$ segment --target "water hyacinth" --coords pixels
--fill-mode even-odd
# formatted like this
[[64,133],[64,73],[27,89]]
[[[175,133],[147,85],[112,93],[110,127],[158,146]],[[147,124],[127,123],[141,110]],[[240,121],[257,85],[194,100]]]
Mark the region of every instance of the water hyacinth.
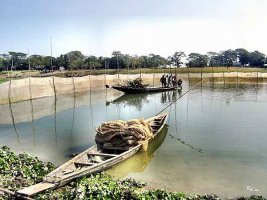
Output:
[[9,189],[15,191],[19,189],[42,181],[43,176],[54,169],[54,165],[51,163],[47,163],[40,161],[37,157],[33,157],[27,154],[21,154],[17,155],[7,147],[4,146],[0,148],[0,187],[8,188]]
[[[220,198],[215,195],[196,195],[190,196],[183,193],[165,191],[160,189],[144,190],[145,183],[139,182],[133,179],[116,180],[110,176],[103,173],[92,175],[75,180],[63,187],[54,190],[46,191],[35,196],[34,199],[69,199],[73,200],[84,199],[97,199],[102,200],[106,199],[139,200],[152,200],[156,199],[175,200],[219,200]],[[43,177],[54,169],[56,167],[51,163],[41,162],[37,157],[33,157],[25,153],[17,155],[5,146],[0,149],[0,187],[15,191],[28,186],[41,182]],[[241,197],[235,198],[241,200],[249,199],[252,200],[264,200],[265,198],[261,196],[252,196],[247,198]],[[0,192],[0,200],[5,199],[10,199],[10,197],[4,196],[3,197]]]

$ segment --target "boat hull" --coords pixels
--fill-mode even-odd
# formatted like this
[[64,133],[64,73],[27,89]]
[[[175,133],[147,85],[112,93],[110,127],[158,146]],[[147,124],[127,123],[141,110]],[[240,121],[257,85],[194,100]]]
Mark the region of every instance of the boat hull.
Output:
[[[115,149],[110,149],[104,146],[95,145],[76,156],[59,167],[44,177],[43,182],[31,186],[18,191],[17,192],[18,195],[27,196],[33,196],[38,193],[48,189],[52,189],[60,187],[79,177],[85,176],[99,172],[108,169],[117,164],[131,157],[135,154],[141,149],[143,145],[139,144],[133,147],[128,147],[127,150]],[[163,128],[166,122],[167,118],[167,114],[163,114],[157,116],[146,119],[146,120],[151,126],[154,137],[147,141],[150,143],[160,132]],[[113,151],[110,153],[109,151]]]

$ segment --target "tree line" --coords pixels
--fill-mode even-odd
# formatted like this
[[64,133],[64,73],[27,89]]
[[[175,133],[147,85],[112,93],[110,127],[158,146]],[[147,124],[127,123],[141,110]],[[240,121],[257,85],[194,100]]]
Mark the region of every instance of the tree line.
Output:
[[191,53],[188,55],[181,51],[176,52],[172,55],[166,58],[156,54],[152,54],[140,56],[134,55],[124,54],[119,51],[113,51],[112,56],[108,57],[85,56],[79,51],[72,51],[66,54],[63,54],[58,57],[45,56],[39,55],[28,55],[24,53],[11,51],[6,54],[0,54],[0,70],[27,70],[29,69],[42,70],[46,69],[51,70],[56,70],[62,67],[68,70],[91,69],[102,69],[106,68],[110,69],[125,68],[144,68],[175,67],[179,67],[183,66],[192,67],[228,67],[233,66],[262,67],[266,67],[266,55],[258,51],[250,52],[243,48],[232,50],[231,49],[219,52],[208,52],[207,54]]

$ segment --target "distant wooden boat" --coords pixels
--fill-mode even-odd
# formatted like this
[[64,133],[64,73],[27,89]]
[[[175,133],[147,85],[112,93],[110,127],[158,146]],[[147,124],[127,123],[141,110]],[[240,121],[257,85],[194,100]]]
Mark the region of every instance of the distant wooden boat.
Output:
[[113,88],[120,91],[130,94],[144,93],[161,92],[173,90],[182,90],[182,87],[181,86],[175,87],[148,87],[140,88],[136,87],[120,86],[112,86],[112,88]]
[[[43,182],[23,189],[18,191],[17,194],[27,196],[32,196],[38,193],[48,189],[53,189],[62,186],[66,184],[74,179],[91,174],[102,171],[111,167],[123,161],[132,156],[136,153],[142,148],[142,144],[138,144],[138,145],[131,147],[124,148],[103,146],[96,145],[86,150],[65,163],[44,177]],[[167,114],[162,114],[146,119],[152,128],[154,136],[154,139],[160,132],[162,130],[167,119]],[[153,141],[151,139],[149,142]]]

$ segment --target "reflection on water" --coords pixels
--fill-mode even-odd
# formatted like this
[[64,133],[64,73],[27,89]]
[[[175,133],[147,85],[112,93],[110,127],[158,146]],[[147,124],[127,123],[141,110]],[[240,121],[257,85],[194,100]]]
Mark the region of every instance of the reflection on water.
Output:
[[[122,104],[125,106],[130,106],[134,107],[140,111],[141,109],[142,111],[142,106],[145,104],[149,104],[150,102],[150,98],[148,97],[152,96],[155,97],[155,94],[147,93],[143,93],[139,94],[125,94],[111,101],[107,101],[105,106],[109,106],[111,104],[115,104],[119,105]],[[176,100],[177,99],[177,95],[181,96],[182,92],[181,90],[175,90],[173,91],[168,91],[159,93],[157,96],[160,96],[160,99],[162,104],[171,103],[171,102]]]
[[[267,86],[263,84],[220,84],[204,82],[167,109],[170,113],[168,121],[168,133],[164,132],[159,139],[154,141],[151,145],[148,152],[141,152],[107,172],[117,177],[128,177],[147,182],[152,186],[190,193],[215,193],[224,197],[236,195],[243,195],[260,194],[266,196],[267,192],[265,188],[267,184],[267,148],[266,144],[267,114]],[[176,90],[162,93],[135,95],[125,95],[114,90],[103,90],[79,94],[44,98],[5,105],[0,105],[0,146],[6,145],[18,152],[25,151],[38,156],[42,159],[51,161],[58,165],[68,160],[73,153],[78,153],[95,144],[94,139],[94,128],[104,121],[119,119],[125,120],[135,118],[146,118],[154,115],[181,95]],[[188,84],[184,83],[183,92],[187,92]],[[251,191],[246,188],[258,188],[258,191]]]
[[116,178],[122,178],[126,177],[129,173],[135,173],[139,172],[139,173],[144,171],[148,164],[154,156],[154,153],[160,146],[164,141],[167,133],[168,131],[168,127],[166,124],[165,126],[162,130],[158,135],[149,145],[147,151],[141,151],[136,154],[130,158],[121,163],[114,167],[108,170],[107,173],[115,177]]

